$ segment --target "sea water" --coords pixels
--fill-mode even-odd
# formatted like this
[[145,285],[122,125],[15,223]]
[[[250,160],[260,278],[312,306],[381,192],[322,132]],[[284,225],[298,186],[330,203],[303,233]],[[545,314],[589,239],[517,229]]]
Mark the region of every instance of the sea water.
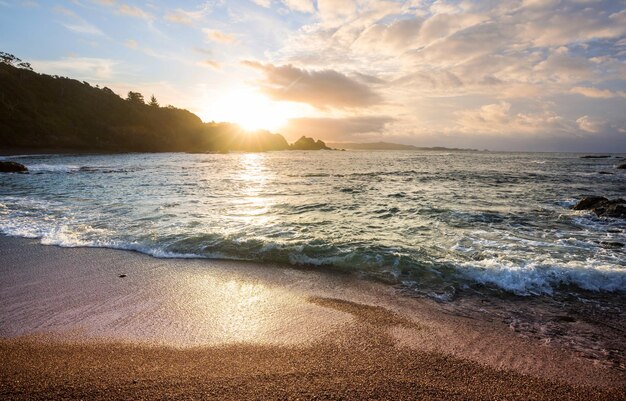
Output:
[[626,293],[626,220],[596,217],[593,213],[569,209],[583,195],[601,195],[610,198],[626,196],[626,172],[614,168],[624,158],[583,159],[577,154],[409,151],[287,151],[262,153],[204,154],[38,155],[3,157],[27,165],[30,174],[0,174],[0,232],[9,235],[41,239],[42,244],[117,248],[139,251],[159,258],[180,257],[250,260],[266,264],[288,264],[346,271],[396,284],[410,291],[448,297],[459,289],[485,288],[524,295],[549,294],[571,287],[600,292]]

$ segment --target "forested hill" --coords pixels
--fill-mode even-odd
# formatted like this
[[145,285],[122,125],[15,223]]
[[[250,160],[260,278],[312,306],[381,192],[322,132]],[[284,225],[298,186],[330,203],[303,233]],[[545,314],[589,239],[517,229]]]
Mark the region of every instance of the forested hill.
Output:
[[127,99],[123,99],[108,88],[100,88],[72,79],[35,73],[28,64],[6,53],[0,53],[0,129],[0,150],[25,149],[34,151],[38,149],[95,152],[148,152],[179,151],[194,152],[217,151],[257,151],[289,149],[289,143],[280,135],[262,131],[251,134],[244,131],[236,125],[225,123],[203,123],[199,117],[188,111],[171,107],[160,107],[155,100],[146,104],[140,93],[130,92]]

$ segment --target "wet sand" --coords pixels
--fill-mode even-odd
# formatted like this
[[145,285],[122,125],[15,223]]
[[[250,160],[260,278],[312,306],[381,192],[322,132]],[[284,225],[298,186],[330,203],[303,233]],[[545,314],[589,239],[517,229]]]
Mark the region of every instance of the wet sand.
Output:
[[625,399],[626,379],[622,365],[599,363],[557,343],[522,335],[503,319],[455,312],[455,305],[403,296],[391,286],[359,280],[347,275],[236,262],[200,260],[158,259],[131,252],[102,249],[48,247],[31,240],[0,237],[0,387],[0,399],[425,399],[561,399],[600,400]]

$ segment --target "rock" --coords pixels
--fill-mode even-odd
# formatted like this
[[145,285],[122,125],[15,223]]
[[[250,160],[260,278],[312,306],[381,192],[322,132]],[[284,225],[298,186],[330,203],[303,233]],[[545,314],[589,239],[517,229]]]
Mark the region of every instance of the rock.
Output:
[[572,207],[572,209],[577,210],[588,210],[593,209],[595,205],[601,203],[599,202],[604,202],[608,201],[608,199],[604,197],[598,196],[588,196],[586,197],[585,197]]
[[19,173],[28,172],[28,169],[23,165],[22,164],[10,161],[0,161],[0,172],[17,172]]
[[124,278],[128,276],[125,274],[121,274],[117,277],[122,278]]
[[579,157],[582,159],[598,159],[609,158],[612,156],[608,155],[587,155]]
[[624,163],[619,164],[616,168],[619,169],[626,169],[626,162]]
[[598,212],[598,209],[594,210],[599,216],[603,217],[626,218],[626,205],[622,203],[623,204],[612,204],[608,206],[602,211]]
[[579,201],[579,202],[571,208],[577,210],[591,210],[599,217],[626,218],[626,201],[620,198],[612,200],[599,196],[588,196]]
[[323,141],[319,140],[316,141],[312,138],[307,137],[303,136],[293,144],[289,147],[293,150],[330,150]]

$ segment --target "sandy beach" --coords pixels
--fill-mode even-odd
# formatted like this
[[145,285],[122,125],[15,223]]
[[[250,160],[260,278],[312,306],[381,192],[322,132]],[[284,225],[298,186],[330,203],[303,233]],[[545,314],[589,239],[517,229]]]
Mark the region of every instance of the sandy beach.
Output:
[[[602,400],[625,399],[626,376],[620,355],[608,363],[557,342],[522,334],[495,314],[467,314],[469,300],[447,304],[404,295],[392,286],[359,279],[346,274],[251,263],[190,259],[158,259],[134,252],[91,248],[64,248],[40,245],[34,240],[0,237],[0,356],[0,398],[9,399],[473,399]],[[600,344],[612,342],[620,353],[624,338],[615,337],[624,322],[611,322],[618,329],[596,334]]]

